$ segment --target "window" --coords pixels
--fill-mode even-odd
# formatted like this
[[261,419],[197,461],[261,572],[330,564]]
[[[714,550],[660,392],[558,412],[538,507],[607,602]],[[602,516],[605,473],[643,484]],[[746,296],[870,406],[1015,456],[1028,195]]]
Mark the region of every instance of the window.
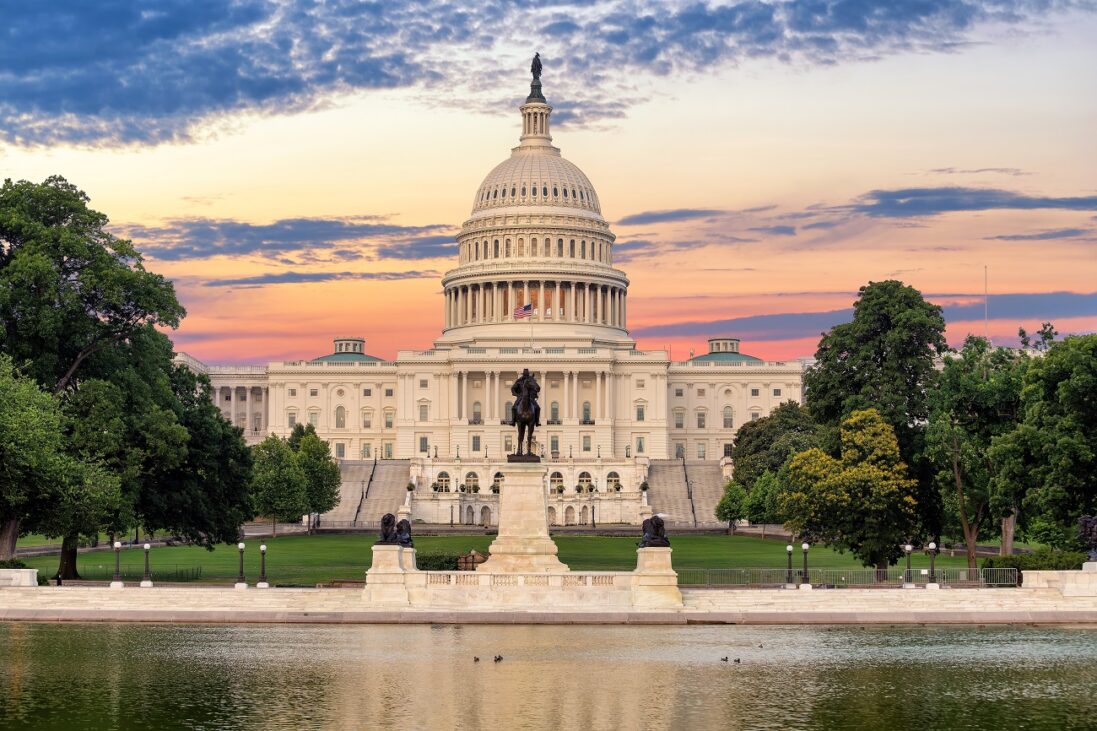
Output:
[[550,451],[554,453],[559,453],[559,437],[554,435],[550,439]]
[[642,436],[636,436],[636,454],[644,454],[645,450],[645,438]]
[[394,415],[392,411],[387,411],[384,415],[384,424],[385,428],[393,428]]
[[750,393],[751,397],[758,397],[760,394],[759,389],[756,388],[752,388]]
[[346,427],[346,412],[344,406],[338,406],[335,413],[335,427],[341,429]]
[[335,444],[335,457],[338,459],[345,459],[345,444],[340,442]]
[[697,389],[697,396],[700,397],[704,397],[706,394],[706,390],[702,388],[698,388],[700,389]]
[[367,397],[371,397],[372,395],[372,389],[370,388],[364,388],[363,391],[363,396]]
[[723,428],[728,429],[733,428],[733,410],[731,406],[726,406],[723,410]]
[[471,448],[473,452],[479,452],[481,449],[481,438],[478,434],[471,437]]
[[386,442],[383,446],[383,459],[393,459],[393,444],[390,442]]
[[733,445],[730,443],[725,443],[723,446],[723,456],[726,458],[732,458],[732,453]]
[[554,401],[550,403],[550,421],[557,422],[559,421],[559,406],[558,402]]
[[419,452],[425,454],[429,453],[428,436],[419,436]]
[[684,443],[675,443],[675,458],[680,459],[684,459],[685,455],[685,447]]
[[645,421],[645,405],[636,405],[636,421],[641,422]]
[[698,443],[696,449],[697,459],[706,459],[706,443]]
[[423,422],[428,421],[429,413],[429,406],[426,404],[419,404],[419,421]]
[[704,429],[706,425],[706,415],[704,411],[697,411],[696,418],[697,428]]
[[509,454],[513,451],[513,438],[511,435],[507,435],[504,439],[504,451]]
[[779,388],[774,388],[772,393],[774,397],[780,397],[781,395],[781,389]]
[[757,421],[760,417],[761,419],[761,414],[758,412],[753,412],[751,415],[751,421]]
[[496,472],[493,477],[493,481],[492,486],[494,492],[499,492],[503,484],[504,480],[504,475],[500,472]]
[[676,411],[674,414],[674,428],[679,429],[684,428],[684,412],[680,411]]
[[473,403],[472,410],[472,423],[477,424],[482,423],[482,409],[481,402],[478,401]]
[[618,472],[612,471],[607,474],[606,481],[606,486],[608,490],[615,491],[620,487],[620,478]]
[[591,452],[591,439],[590,435],[583,435],[582,438],[582,452]]
[[372,412],[368,411],[364,411],[362,415],[362,428],[371,428],[372,418]]
[[437,476],[436,482],[437,482],[440,491],[445,492],[450,492],[450,477],[448,472],[442,471]]
[[582,405],[582,420],[585,422],[591,422],[591,405],[589,401],[584,401]]
[[310,389],[309,392],[310,397],[317,397],[318,395],[318,389]]
[[308,423],[314,427],[318,426],[319,417],[319,413],[314,411],[308,414]]
[[287,417],[288,428],[292,429],[296,426],[297,422],[297,416],[296,412],[288,412]]
[[577,484],[585,488],[589,488],[592,484],[592,478],[589,472],[583,471],[578,476],[577,480]]
[[289,389],[288,390],[288,395],[291,397],[296,397],[296,390],[295,388],[291,388]]
[[424,389],[428,388],[428,380],[426,379],[420,379],[419,382],[419,387],[420,389]]
[[362,459],[372,459],[372,449],[370,444],[362,444],[360,450]]
[[390,388],[385,388],[384,393],[385,397],[393,397],[394,393],[394,389]]
[[645,380],[641,379],[636,381],[636,388],[641,389],[645,388]]
[[675,397],[683,397],[684,393],[683,389],[681,388],[675,388],[674,393]]

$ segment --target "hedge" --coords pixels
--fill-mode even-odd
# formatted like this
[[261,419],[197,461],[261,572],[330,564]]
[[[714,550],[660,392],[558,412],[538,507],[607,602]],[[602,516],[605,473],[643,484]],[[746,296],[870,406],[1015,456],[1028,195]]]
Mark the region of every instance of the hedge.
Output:
[[459,554],[451,553],[435,552],[437,553],[417,553],[416,558],[416,567],[421,570],[438,571],[454,571],[458,570],[458,564]]
[[1048,549],[1040,549],[1030,554],[1018,554],[1010,556],[996,556],[984,558],[982,568],[1014,568],[1018,570],[1018,580],[1023,581],[1023,571],[1028,570],[1080,570],[1084,562],[1089,559],[1086,553]]

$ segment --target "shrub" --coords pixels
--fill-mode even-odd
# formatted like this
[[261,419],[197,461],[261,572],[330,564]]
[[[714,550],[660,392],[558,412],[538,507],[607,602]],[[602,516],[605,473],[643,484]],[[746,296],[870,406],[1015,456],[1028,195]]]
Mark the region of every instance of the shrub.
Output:
[[1020,554],[1009,556],[992,556],[984,559],[982,568],[1014,568],[1018,570],[1018,580],[1023,582],[1023,572],[1027,570],[1080,570],[1083,564],[1088,558],[1085,553],[1079,552],[1063,551],[1044,548],[1029,554]]
[[8,560],[0,561],[0,569],[23,569],[27,568],[25,563],[16,559],[10,559]]
[[451,553],[436,552],[436,553],[417,554],[416,559],[417,568],[421,570],[442,571],[454,571],[458,570],[458,564],[459,554]]

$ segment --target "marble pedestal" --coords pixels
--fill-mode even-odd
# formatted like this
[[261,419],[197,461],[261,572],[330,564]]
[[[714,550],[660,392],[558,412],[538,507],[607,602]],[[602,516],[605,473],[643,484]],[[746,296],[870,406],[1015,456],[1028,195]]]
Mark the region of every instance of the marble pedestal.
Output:
[[662,608],[681,607],[684,601],[678,586],[677,575],[673,569],[671,559],[672,549],[667,547],[637,548],[637,566],[632,577],[631,603],[633,607],[644,608]]
[[418,573],[415,557],[416,551],[412,548],[403,548],[398,545],[374,545],[372,549],[373,557],[371,568],[366,572],[367,585],[363,596],[367,601],[380,605],[405,606],[410,604],[407,586],[407,573]]
[[499,500],[499,528],[497,537],[490,546],[488,560],[477,566],[477,571],[492,573],[560,573],[570,569],[557,558],[557,547],[549,535],[547,519],[547,506],[542,463],[507,463]]

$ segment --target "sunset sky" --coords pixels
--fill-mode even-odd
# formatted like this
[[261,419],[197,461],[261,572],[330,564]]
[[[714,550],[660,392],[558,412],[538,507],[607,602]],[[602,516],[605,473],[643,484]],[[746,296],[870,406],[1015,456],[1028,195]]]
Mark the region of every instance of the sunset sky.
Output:
[[398,349],[427,348],[442,328],[441,273],[457,264],[453,236],[468,215],[479,183],[517,142],[532,53],[541,51],[545,95],[553,106],[553,143],[592,180],[617,238],[616,262],[630,277],[629,329],[641,347],[671,346],[676,360],[718,335],[742,337],[744,352],[772,359],[812,355],[820,332],[848,318],[858,287],[872,280],[902,279],[945,308],[951,343],[983,328],[984,266],[989,281],[989,332],[996,343],[1015,344],[1018,325],[1032,330],[1048,319],[1063,333],[1097,331],[1097,3],[1086,0],[798,0],[728,3],[498,1],[431,3],[74,0],[48,3],[0,3],[0,178],[39,180],[58,173],[78,185],[146,255],[146,266],[172,278],[189,315],[174,336],[177,349],[211,363],[253,363],[324,355],[336,335],[364,336],[371,354],[391,359]]

